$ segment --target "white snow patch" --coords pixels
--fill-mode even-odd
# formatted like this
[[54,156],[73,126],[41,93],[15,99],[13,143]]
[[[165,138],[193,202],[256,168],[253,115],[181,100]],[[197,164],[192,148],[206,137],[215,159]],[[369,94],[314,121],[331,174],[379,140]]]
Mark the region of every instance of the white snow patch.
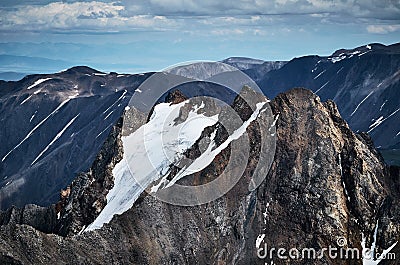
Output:
[[29,121],[30,123],[32,121],[35,116],[37,112],[37,109],[31,117]]
[[41,92],[42,90],[43,89],[39,89],[32,94],[36,94],[35,95]]
[[32,93],[31,95],[30,95],[24,100],[19,104],[21,105],[28,101],[33,95]]
[[113,110],[103,119],[105,120],[115,111]]
[[373,48],[369,45],[366,45],[366,48],[370,50]]
[[79,233],[77,234],[80,235],[85,231],[86,226],[83,226]]
[[129,108],[131,107],[127,106],[125,107],[125,111],[127,111],[131,109]]
[[323,71],[318,74],[318,75],[314,77],[314,80],[318,78],[324,73],[327,71],[325,70],[323,70]]
[[118,73],[117,78],[126,76],[123,74],[119,74]]
[[127,90],[124,90],[124,91],[118,99],[110,106],[104,111],[103,112],[102,114],[104,114],[109,111],[112,107],[124,97],[127,92]]
[[270,204],[268,201],[265,208],[265,212],[263,212],[264,222],[265,225],[267,221],[266,217],[267,219],[268,212],[268,208]]
[[[227,138],[227,140],[214,149],[215,145],[214,140],[215,134],[215,130],[211,136],[211,142],[206,151],[205,151],[187,167],[180,170],[174,177],[165,187],[166,188],[170,187],[183,177],[187,176],[200,171],[207,167],[221,151],[225,149],[231,142],[238,139],[245,133],[248,126],[253,121],[257,118],[259,114],[266,110],[263,108],[267,102],[261,102],[256,104],[256,110],[252,114],[248,120],[247,120]],[[153,189],[150,191],[154,192],[159,189]],[[165,176],[164,179],[165,180],[167,176]]]
[[260,246],[265,237],[265,234],[261,234],[257,237],[256,242],[256,247],[257,249],[261,247]]
[[[88,231],[100,228],[111,220],[115,214],[121,214],[131,208],[133,204],[146,187],[166,174],[172,161],[178,160],[189,147],[193,145],[200,136],[204,128],[215,124],[218,120],[218,114],[207,118],[204,114],[199,114],[192,110],[189,113],[186,122],[175,124],[174,120],[179,117],[180,109],[189,101],[187,100],[178,104],[161,103],[155,106],[153,113],[149,121],[130,135],[122,138],[124,149],[124,158],[113,168],[113,174],[115,178],[114,186],[107,195],[107,204],[93,223],[89,225],[86,229]],[[129,167],[128,161],[132,161],[141,166],[133,168]],[[193,108],[199,108],[197,105]]]
[[340,73],[344,68],[345,67],[341,67],[337,72],[336,74]]
[[375,259],[376,253],[375,255],[377,238],[378,225],[378,221],[377,223],[374,232],[373,241],[370,248],[366,247],[366,238],[362,232],[362,236],[361,245],[363,249],[362,254],[366,254],[363,258],[363,265],[375,265],[379,264],[390,251],[396,246],[398,242],[396,242],[391,246],[382,252],[377,259]]
[[95,139],[96,139],[102,134],[109,128],[114,124],[111,124],[109,125],[96,136]]
[[385,102],[380,106],[380,110],[381,112],[384,106],[388,100],[383,101]]
[[70,99],[68,99],[64,101],[54,110],[40,122],[25,136],[23,140],[22,140],[12,149],[2,158],[2,163],[11,153],[11,152],[18,148],[21,144],[25,142],[38,128],[50,117],[56,113],[61,107],[67,103]]
[[368,97],[375,91],[371,91],[357,106],[353,112],[352,112],[350,116],[353,116],[354,114],[358,109],[363,102],[367,99],[368,99]]
[[356,55],[362,53],[360,51],[356,51],[350,54],[352,57],[352,55]]
[[345,55],[340,55],[342,56],[333,57],[331,58],[331,62],[335,63],[345,59],[348,57]]
[[75,120],[80,114],[78,114],[66,124],[66,125],[54,138],[42,151],[35,159],[31,164],[32,165],[47,151],[50,146],[60,138],[65,131]]
[[385,117],[381,116],[376,120],[375,121],[375,122],[370,125],[369,128],[371,128],[377,126],[381,124],[384,118]]
[[368,50],[368,51],[362,53],[358,55],[360,57],[366,54],[372,50]]
[[104,76],[108,74],[106,73],[93,73],[93,75],[98,76]]
[[59,211],[57,214],[57,219],[60,219],[61,213]]
[[28,90],[48,80],[53,79],[51,78],[43,78],[45,79],[40,79],[34,82],[34,84],[30,85],[32,86],[27,87],[27,91]]
[[316,94],[327,85],[330,81],[328,81],[323,85],[322,85],[318,90],[314,92]]
[[278,113],[275,118],[272,124],[271,123],[271,128],[270,126],[269,130],[270,132],[272,128],[276,126],[276,123],[279,118],[279,113]]
[[77,90],[75,90],[75,92],[67,97],[70,99],[73,99],[78,97],[79,95],[79,91]]
[[381,124],[392,116],[396,114],[400,109],[400,108],[398,109],[393,112],[388,116],[382,120],[380,120],[378,124],[377,122],[372,128],[371,128],[372,124],[370,127],[371,129],[367,131],[367,133],[369,133],[375,129]]
[[343,186],[345,194],[349,202],[350,202],[350,197],[348,192],[344,181],[342,181]]

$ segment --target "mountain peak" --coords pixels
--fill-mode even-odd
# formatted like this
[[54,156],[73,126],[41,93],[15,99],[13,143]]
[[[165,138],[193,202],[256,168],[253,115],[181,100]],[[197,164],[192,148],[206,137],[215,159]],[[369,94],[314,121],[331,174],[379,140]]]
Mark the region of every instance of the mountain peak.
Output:
[[101,72],[97,70],[87,66],[75,66],[73,67],[68,69],[62,72],[65,73],[75,73],[86,74],[101,73]]

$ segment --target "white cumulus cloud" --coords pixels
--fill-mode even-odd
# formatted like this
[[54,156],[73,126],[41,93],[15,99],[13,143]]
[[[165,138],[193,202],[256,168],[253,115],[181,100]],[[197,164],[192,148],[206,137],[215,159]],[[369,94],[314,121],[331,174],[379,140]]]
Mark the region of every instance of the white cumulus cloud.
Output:
[[385,34],[397,31],[400,31],[400,25],[370,25],[368,26],[367,27],[367,31],[370,33],[381,34]]
[[163,16],[149,15],[144,14],[127,16],[125,13],[125,6],[115,2],[108,3],[95,1],[90,2],[78,2],[70,3],[56,2],[41,6],[19,6],[16,11],[12,11],[4,10],[0,12],[2,17],[0,27],[0,29],[7,30],[7,29],[32,30],[96,30],[101,29],[106,31],[127,30],[134,28],[163,28],[174,25],[174,22],[169,20]]

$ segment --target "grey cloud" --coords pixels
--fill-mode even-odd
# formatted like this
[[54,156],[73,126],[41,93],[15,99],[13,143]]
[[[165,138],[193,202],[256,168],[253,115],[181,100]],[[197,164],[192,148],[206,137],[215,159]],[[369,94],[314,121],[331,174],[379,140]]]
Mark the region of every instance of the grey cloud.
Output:
[[[396,0],[295,0],[238,0],[234,1],[218,0],[132,0],[110,0],[98,1],[111,4],[109,3],[120,3],[126,8],[124,12],[128,15],[151,15],[174,16],[201,16],[205,15],[216,16],[243,15],[258,15],[301,14],[324,13],[351,15],[349,16],[383,19],[399,20],[400,16],[400,1]],[[2,0],[0,3],[0,8],[20,7],[29,5],[42,6],[57,1],[45,0],[24,0],[20,1],[8,0]],[[94,0],[66,0],[58,2],[63,3],[91,2]]]
[[296,14],[328,13],[337,14],[344,14],[359,17],[368,17],[382,19],[399,19],[400,15],[400,3],[396,0],[342,0],[338,1],[328,0],[277,0],[273,1],[263,0],[238,0],[234,1],[216,0],[205,0],[201,1],[185,0],[155,0],[143,1],[145,0],[133,1],[123,0],[124,5],[133,12],[142,12],[169,16],[178,15],[257,15]]
[[234,1],[212,0],[197,1],[193,0],[139,0],[135,1],[123,0],[117,2],[113,1],[74,1],[52,2],[45,0],[26,0],[14,5],[9,0],[5,0],[0,6],[0,31],[22,30],[27,31],[86,31],[94,32],[148,30],[178,30],[197,31],[208,30],[220,35],[232,33],[236,34],[256,30],[261,33],[264,27],[273,24],[287,26],[302,24],[320,23],[333,24],[352,24],[374,25],[386,24],[394,26],[383,29],[378,27],[365,28],[369,33],[389,33],[397,30],[397,26],[400,22],[400,3],[396,0],[342,0],[338,1],[328,0],[277,0],[273,1],[259,0],[238,0]]

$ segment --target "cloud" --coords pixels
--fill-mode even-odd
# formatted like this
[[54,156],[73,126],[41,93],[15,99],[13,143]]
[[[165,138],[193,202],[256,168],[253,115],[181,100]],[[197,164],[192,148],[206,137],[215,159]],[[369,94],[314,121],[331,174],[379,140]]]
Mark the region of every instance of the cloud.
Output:
[[174,26],[174,21],[170,20],[163,16],[153,15],[136,15],[128,16],[124,15],[125,7],[119,3],[113,2],[109,3],[93,1],[91,2],[78,2],[70,3],[56,2],[41,6],[35,6],[31,5],[20,7],[15,11],[1,11],[1,20],[0,29],[5,30],[13,30],[15,29],[31,31],[50,30],[97,30],[114,31],[135,29],[142,28],[149,28],[158,29],[172,27]]
[[399,19],[400,15],[400,3],[396,0],[335,0],[276,0],[272,1],[266,0],[238,0],[234,1],[216,0],[204,0],[200,1],[188,0],[138,0],[136,1],[122,0],[122,3],[126,6],[128,11],[145,13],[162,14],[167,16],[178,15],[222,15],[226,16],[233,15],[268,15],[291,14],[316,14],[320,13],[343,14],[359,17],[371,17],[379,19]]
[[385,34],[397,31],[400,31],[400,25],[369,25],[368,27],[367,25],[367,30],[369,33],[380,34]]
[[212,29],[211,34],[216,35],[222,36],[227,35],[231,36],[232,35],[241,35],[245,33],[243,30],[239,29],[216,29],[218,30],[213,30]]
[[303,0],[238,0],[234,1],[216,0],[141,0],[99,1],[68,0],[61,2],[53,2],[49,0],[27,0],[17,1],[5,0],[0,7],[0,32],[16,32],[20,31],[69,33],[74,32],[97,33],[143,31],[166,31],[173,30],[179,32],[212,32],[217,35],[223,35],[232,34],[239,35],[243,32],[251,32],[256,35],[262,35],[266,27],[277,25],[284,27],[297,27],[303,25],[334,24],[360,24],[364,27],[371,25],[366,29],[371,33],[389,33],[395,31],[396,26],[379,26],[383,24],[400,24],[400,3],[396,0]]

